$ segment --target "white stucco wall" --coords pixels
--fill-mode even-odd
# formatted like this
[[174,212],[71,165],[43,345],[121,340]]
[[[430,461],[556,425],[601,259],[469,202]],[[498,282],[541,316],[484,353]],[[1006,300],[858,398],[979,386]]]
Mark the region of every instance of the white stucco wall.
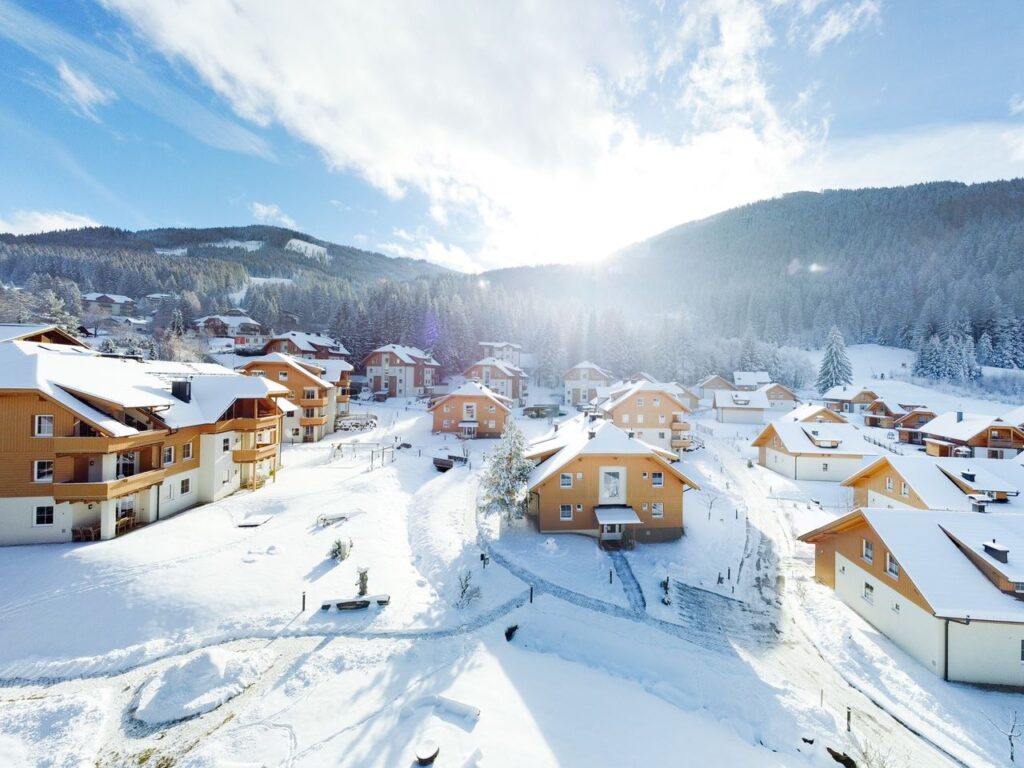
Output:
[[[159,509],[160,520],[169,517],[183,510],[200,503],[200,470],[198,467],[189,471],[176,474],[166,478],[160,490]],[[190,482],[190,492],[186,494],[180,493],[181,482],[187,478]]]
[[717,421],[724,423],[736,423],[761,424],[765,422],[765,411],[761,409],[716,408]]
[[765,454],[765,466],[769,469],[789,478],[795,478],[796,468],[796,458],[789,455],[767,447]]
[[[811,480],[840,482],[859,470],[865,462],[862,457],[851,458],[827,457],[798,457],[796,461],[796,480]],[[828,464],[828,470],[824,469],[824,464]]]
[[968,626],[950,621],[949,630],[949,680],[954,681],[1024,687],[1024,663],[1021,659],[1024,636],[1024,624],[1004,624],[972,621]]
[[913,508],[911,505],[884,495],[869,489],[867,502],[867,506],[875,508],[887,508],[900,509]]
[[[47,543],[71,541],[72,535],[71,529],[75,526],[72,505],[67,503],[55,504],[52,497],[19,497],[0,499],[0,545]],[[54,524],[45,526],[34,525],[36,505],[54,505]]]
[[[232,458],[232,450],[241,447],[239,435],[233,431],[216,434],[200,435],[202,460],[198,475],[199,502],[209,502],[217,500],[238,490],[240,486],[240,470]],[[222,447],[224,438],[228,438],[229,447],[225,452]]]
[[[836,552],[835,574],[836,578],[835,594],[845,603],[906,652],[938,676],[942,676],[944,669],[944,623],[896,591],[886,577],[879,578],[861,568],[858,564]],[[865,581],[874,587],[873,601],[869,603],[863,596],[863,588]],[[899,604],[899,612],[893,609],[894,604]]]

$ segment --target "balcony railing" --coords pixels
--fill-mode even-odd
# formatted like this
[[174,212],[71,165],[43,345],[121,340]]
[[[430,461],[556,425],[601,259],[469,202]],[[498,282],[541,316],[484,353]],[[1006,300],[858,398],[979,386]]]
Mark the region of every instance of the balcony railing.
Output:
[[94,482],[82,481],[61,482],[53,484],[53,495],[56,502],[87,501],[100,501],[118,498],[137,492],[163,481],[165,477],[165,469],[161,468],[142,472],[125,478]]
[[323,416],[308,417],[302,416],[299,421],[301,427],[312,426],[322,426],[326,424],[326,417]]
[[298,401],[298,405],[301,407],[324,407],[327,403],[327,399],[325,395],[324,397],[307,398],[303,398]]
[[104,454],[129,452],[150,445],[162,442],[167,434],[167,430],[152,430],[133,435],[121,437],[96,436],[82,437],[54,437],[54,452],[59,455],[76,454]]
[[259,417],[243,417],[232,419],[226,422],[222,422],[220,431],[232,430],[237,431],[258,431],[273,428],[278,425],[280,416],[276,415],[267,415]]
[[246,449],[235,449],[232,453],[234,463],[250,463],[257,462],[276,457],[278,448],[277,444],[270,444],[254,448]]

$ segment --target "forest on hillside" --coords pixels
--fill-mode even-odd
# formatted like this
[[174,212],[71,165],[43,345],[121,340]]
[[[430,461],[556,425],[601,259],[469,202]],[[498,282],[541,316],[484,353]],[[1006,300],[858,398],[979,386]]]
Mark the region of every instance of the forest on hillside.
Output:
[[[1024,367],[1024,180],[979,184],[939,183],[900,188],[799,193],[746,206],[670,230],[598,264],[505,269],[478,276],[456,274],[428,264],[324,244],[335,258],[327,265],[283,248],[292,236],[317,244],[324,241],[277,227],[152,230],[135,234],[104,228],[0,240],[0,281],[51,292],[74,316],[77,291],[99,290],[137,296],[156,291],[180,295],[179,309],[186,320],[235,305],[232,298],[245,289],[244,308],[269,329],[279,326],[289,312],[308,330],[327,330],[343,340],[357,357],[383,342],[409,343],[431,350],[450,372],[473,363],[480,338],[515,340],[534,353],[541,376],[553,376],[584,357],[623,373],[644,369],[657,376],[691,382],[710,372],[754,367],[772,370],[776,379],[802,387],[810,370],[799,349],[820,346],[832,325],[838,326],[848,343],[880,343],[934,351],[938,343],[948,350],[943,359],[967,361],[936,369],[976,373],[976,363]],[[215,247],[211,244],[230,240],[263,242],[259,249]],[[250,283],[250,277],[284,277],[286,281]],[[157,253],[155,249],[188,249],[175,255]],[[167,313],[156,318],[157,329],[170,320]],[[5,314],[31,312],[23,304]]]

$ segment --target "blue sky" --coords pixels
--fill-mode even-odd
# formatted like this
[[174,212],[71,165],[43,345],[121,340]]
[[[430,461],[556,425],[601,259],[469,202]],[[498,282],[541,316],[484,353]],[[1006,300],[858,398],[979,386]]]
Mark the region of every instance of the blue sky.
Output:
[[463,271],[553,261],[590,261],[684,221],[790,190],[898,184],[940,179],[975,181],[1024,175],[1024,4],[1009,0],[976,3],[867,0],[708,0],[690,3],[624,3],[607,0],[487,4],[456,2],[353,3],[202,0],[64,0],[43,5],[0,0],[0,231],[22,232],[94,222],[130,228],[278,222],[339,243],[432,260]]

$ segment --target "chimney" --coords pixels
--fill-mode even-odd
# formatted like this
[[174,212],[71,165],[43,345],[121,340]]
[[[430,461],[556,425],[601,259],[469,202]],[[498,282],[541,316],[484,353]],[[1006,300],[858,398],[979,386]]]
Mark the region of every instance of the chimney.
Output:
[[961,411],[956,411],[956,422],[959,423],[963,421],[963,412]]
[[636,434],[635,431],[631,430],[627,432],[627,436],[631,439],[635,438]]
[[987,512],[988,498],[979,494],[974,494],[969,497],[971,502],[971,512],[982,513]]
[[973,483],[976,479],[976,475],[973,471],[965,470],[960,473],[962,477],[965,481]]
[[596,430],[592,429],[588,429],[588,440],[593,440],[596,435]]
[[991,542],[985,542],[983,546],[985,553],[1002,563],[1008,563],[1008,547],[997,543],[994,537]]
[[171,394],[177,399],[185,403],[191,402],[191,381],[186,379],[181,379],[171,381]]

